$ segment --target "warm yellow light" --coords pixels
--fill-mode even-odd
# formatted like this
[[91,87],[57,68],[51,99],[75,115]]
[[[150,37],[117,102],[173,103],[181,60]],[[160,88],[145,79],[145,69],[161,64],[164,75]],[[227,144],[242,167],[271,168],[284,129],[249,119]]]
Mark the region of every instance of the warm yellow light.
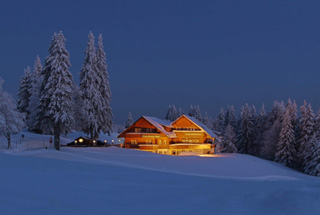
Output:
[[82,137],[81,139],[80,137],[79,142],[82,143],[83,141]]
[[105,144],[107,141],[108,140],[104,140]]
[[75,143],[77,143],[77,140],[75,140]]
[[96,143],[96,140],[93,140],[93,143]]

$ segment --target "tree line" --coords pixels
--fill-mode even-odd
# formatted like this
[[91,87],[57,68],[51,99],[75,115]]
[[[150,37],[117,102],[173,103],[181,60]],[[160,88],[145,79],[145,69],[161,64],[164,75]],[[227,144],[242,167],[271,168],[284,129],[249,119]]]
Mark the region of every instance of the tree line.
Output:
[[[200,107],[191,105],[188,115],[192,116],[203,123],[209,128],[216,131],[222,140],[220,152],[232,153],[236,152],[255,156],[274,161],[314,176],[320,176],[320,110],[315,114],[310,103],[304,102],[299,111],[296,102],[288,99],[287,103],[275,101],[270,112],[266,112],[263,104],[258,114],[254,105],[245,104],[241,109],[239,116],[236,116],[234,106],[229,106],[225,111],[222,107],[216,118],[209,117],[206,112],[202,117]],[[183,112],[181,108],[177,109],[174,104],[169,106],[165,119],[173,121],[179,117]]]
[[[95,45],[95,38],[92,32],[89,33],[87,46],[85,52],[84,62],[80,72],[80,85],[78,86],[74,83],[72,75],[69,69],[71,65],[69,58],[70,56],[65,45],[66,40],[61,31],[58,33],[54,33],[49,49],[49,54],[46,58],[43,67],[39,57],[37,56],[32,73],[29,66],[24,70],[24,75],[20,81],[16,107],[11,98],[0,88],[1,96],[7,96],[7,102],[2,102],[6,107],[12,111],[11,115],[17,120],[19,119],[19,127],[8,121],[1,121],[1,125],[17,129],[4,129],[0,128],[2,134],[8,134],[18,132],[25,125],[28,130],[39,133],[54,135],[54,148],[60,150],[60,135],[69,133],[72,130],[82,131],[89,135],[91,139],[97,139],[100,132],[111,134],[112,130],[112,111],[110,103],[111,101],[111,92],[109,84],[109,76],[107,70],[106,56],[103,45],[103,39],[101,34],[99,35],[97,49]],[[2,114],[5,116],[10,115],[9,112]],[[8,148],[10,143],[8,138]]]

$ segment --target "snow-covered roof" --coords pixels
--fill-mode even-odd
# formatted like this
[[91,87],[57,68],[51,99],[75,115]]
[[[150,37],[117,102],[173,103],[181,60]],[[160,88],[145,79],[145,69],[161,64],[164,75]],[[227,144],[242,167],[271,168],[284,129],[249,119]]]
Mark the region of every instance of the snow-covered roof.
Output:
[[220,138],[214,133],[216,132],[214,132],[201,122],[195,118],[190,116],[185,115],[181,115],[184,116],[189,119],[189,120],[193,122],[200,127],[209,135],[213,138],[220,140]]
[[91,139],[87,136],[80,136],[74,139],[76,140],[81,138],[86,140],[90,140]]
[[141,116],[153,125],[163,133],[170,138],[174,138],[177,137],[175,133],[173,132],[169,132],[165,130],[163,126],[166,126],[171,127],[172,122],[167,120],[162,120],[155,117],[145,116]]
[[[172,128],[173,126],[172,127],[173,122],[167,120],[163,120],[155,117],[147,116],[143,116],[140,118],[143,118],[153,125],[154,126],[161,132],[170,138],[175,138],[177,137],[175,133],[166,131],[164,127],[167,127]],[[194,123],[202,129],[209,135],[213,138],[214,138],[220,141],[220,139],[216,134],[215,132],[210,129],[201,122],[193,117],[184,115],[181,115],[176,121],[182,117],[184,116],[188,119]],[[120,137],[131,128],[129,126],[127,129],[120,134],[119,135],[118,137]]]

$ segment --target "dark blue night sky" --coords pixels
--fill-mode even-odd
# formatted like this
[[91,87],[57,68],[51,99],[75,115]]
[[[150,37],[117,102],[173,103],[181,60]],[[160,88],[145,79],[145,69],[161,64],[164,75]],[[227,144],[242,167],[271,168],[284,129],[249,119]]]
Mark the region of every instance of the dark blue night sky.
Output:
[[133,113],[135,119],[142,115],[153,115],[163,119],[169,103],[188,111],[190,104],[199,104],[203,113],[207,111],[209,115],[216,116],[220,108],[233,104],[237,111],[244,103],[255,104],[259,110],[262,102],[269,111],[274,100],[285,100],[289,97],[296,99],[299,107],[305,99],[313,104],[314,109],[320,108],[320,0],[303,1],[299,0],[281,1],[277,0],[261,1],[254,0],[232,1],[222,0],[218,1],[194,0],[166,1],[139,0],[89,1],[80,0],[76,1],[59,0],[51,1],[21,1],[0,2],[0,24],[1,28],[0,41],[1,70],[0,75],[5,81],[4,89],[15,95],[17,91],[19,80],[26,66],[33,66],[37,53],[43,61],[48,53],[48,49],[53,33],[62,30],[67,40],[67,48],[70,53],[72,66],[71,70],[77,83],[87,41],[87,36],[90,30],[96,35],[103,33],[112,93],[112,106],[116,123],[124,123],[129,111]]

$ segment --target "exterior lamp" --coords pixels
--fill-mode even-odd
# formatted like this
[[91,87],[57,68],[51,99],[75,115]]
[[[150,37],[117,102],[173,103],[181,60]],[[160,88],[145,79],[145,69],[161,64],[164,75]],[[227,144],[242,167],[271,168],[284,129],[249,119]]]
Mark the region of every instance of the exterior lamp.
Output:
[[93,140],[93,143],[96,143],[96,140]]
[[79,142],[82,143],[83,141],[82,137],[81,139],[80,137]]
[[75,140],[75,144],[76,143],[79,141]]
[[112,140],[112,144],[114,144],[114,140]]
[[107,143],[107,140],[104,140],[105,143]]

